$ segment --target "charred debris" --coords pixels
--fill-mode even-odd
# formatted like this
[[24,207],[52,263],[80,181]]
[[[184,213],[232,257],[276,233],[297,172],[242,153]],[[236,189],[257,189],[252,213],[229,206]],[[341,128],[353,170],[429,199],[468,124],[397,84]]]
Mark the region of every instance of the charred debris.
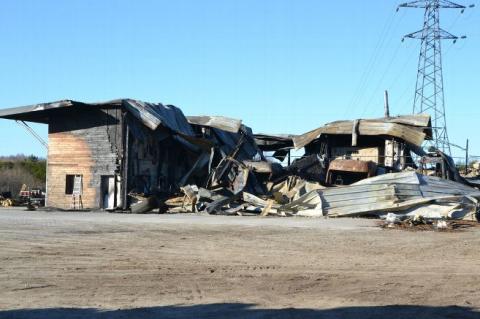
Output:
[[239,120],[218,116],[186,116],[176,106],[149,103],[128,99],[121,99],[99,103],[84,103],[68,100],[0,110],[0,118],[48,124],[49,130],[46,199],[47,206],[65,209],[99,209],[145,213],[153,210],[163,213],[185,212],[230,215],[247,215],[359,217],[370,216],[403,219],[420,215],[428,218],[447,219],[477,218],[480,191],[460,175],[452,159],[439,151],[424,152],[422,148],[424,141],[432,138],[432,128],[429,115],[415,115],[332,122],[301,135],[282,135],[256,134]]

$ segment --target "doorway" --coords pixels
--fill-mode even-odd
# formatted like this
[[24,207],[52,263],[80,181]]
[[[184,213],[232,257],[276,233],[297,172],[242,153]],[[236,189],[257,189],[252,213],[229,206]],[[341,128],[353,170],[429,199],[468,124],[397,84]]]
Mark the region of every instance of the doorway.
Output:
[[100,196],[100,207],[103,209],[114,209],[115,207],[115,177],[112,175],[102,175],[101,177]]

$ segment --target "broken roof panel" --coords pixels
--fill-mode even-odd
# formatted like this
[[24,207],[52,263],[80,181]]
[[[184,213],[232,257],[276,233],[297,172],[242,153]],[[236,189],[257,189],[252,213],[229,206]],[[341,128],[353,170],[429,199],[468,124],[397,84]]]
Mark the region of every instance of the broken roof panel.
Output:
[[190,116],[186,118],[193,127],[207,127],[211,129],[211,136],[224,154],[222,155],[227,155],[237,148],[239,143],[241,142],[236,159],[241,161],[254,159],[257,155],[262,156],[262,153],[256,144],[253,135],[252,128],[242,124],[240,120],[225,117],[213,116]]
[[50,120],[50,116],[57,110],[75,107],[94,107],[105,108],[109,107],[122,106],[147,127],[154,131],[161,125],[181,134],[189,136],[194,136],[193,131],[181,110],[175,106],[142,102],[137,100],[127,99],[117,99],[117,100],[95,103],[86,103],[70,100],[65,100],[48,103],[44,103],[0,110],[0,118],[34,122],[48,124]]
[[297,135],[279,134],[254,134],[254,137],[257,144],[263,151],[270,151],[287,150],[293,148],[293,140]]
[[415,146],[421,146],[424,140],[431,138],[431,123],[429,115],[421,114],[417,115],[413,115],[393,117],[377,119],[371,119],[348,121],[338,121],[330,123],[299,136],[292,138],[296,149],[302,148],[317,139],[323,134],[332,135],[353,135],[356,130],[358,135],[373,136],[390,136],[395,137]]
[[[225,154],[229,154],[236,148],[238,144],[241,139],[243,140],[241,147],[240,147],[237,159],[240,160],[249,160],[254,159],[258,155],[263,154],[255,143],[252,132],[251,128],[244,125],[242,125],[238,133],[233,133],[219,129],[213,128],[212,129],[216,137],[219,141],[219,145],[222,150]],[[246,137],[242,139],[242,135]]]
[[160,125],[162,125],[174,131],[190,136],[194,136],[194,133],[182,111],[178,108],[172,105],[167,105],[150,103],[134,100],[127,99],[123,101],[123,106],[146,126],[155,131]]
[[242,125],[242,121],[237,119],[230,118],[221,116],[187,116],[187,121],[191,124],[215,128],[232,133],[238,133]]

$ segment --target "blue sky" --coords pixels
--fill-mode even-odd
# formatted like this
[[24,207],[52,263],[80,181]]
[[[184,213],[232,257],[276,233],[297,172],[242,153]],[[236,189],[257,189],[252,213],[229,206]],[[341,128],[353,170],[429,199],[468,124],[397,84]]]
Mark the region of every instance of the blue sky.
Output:
[[[383,115],[383,89],[389,89],[392,114],[411,114],[419,46],[419,42],[412,40],[401,41],[402,35],[421,29],[423,15],[422,9],[404,9],[394,12],[399,1],[373,0],[366,1],[274,0],[103,0],[38,1],[34,0],[1,0],[0,5],[0,108],[66,99],[72,99],[89,102],[125,97],[177,105],[188,115],[212,114],[240,118],[257,132],[276,133],[302,133],[333,120],[375,117]],[[480,10],[478,6],[462,14],[457,10],[442,11],[442,27],[458,35],[466,34],[468,38],[454,44],[444,41],[444,70],[447,118],[451,141],[462,145],[470,137],[473,154],[480,155],[480,139],[476,139],[480,112],[478,100],[480,65]],[[45,149],[13,121],[0,120],[0,155],[23,153],[45,156]],[[32,125],[46,139],[46,125]]]

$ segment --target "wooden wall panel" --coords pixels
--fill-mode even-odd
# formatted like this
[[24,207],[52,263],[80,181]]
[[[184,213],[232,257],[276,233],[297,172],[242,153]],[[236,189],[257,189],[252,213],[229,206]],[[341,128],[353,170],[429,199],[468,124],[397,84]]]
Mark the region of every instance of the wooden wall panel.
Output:
[[51,133],[49,137],[48,167],[47,186],[47,206],[68,209],[72,208],[72,195],[65,195],[66,175],[83,175],[83,206],[86,208],[94,208],[98,206],[95,200],[97,196],[97,191],[96,187],[90,187],[92,179],[92,172],[95,165],[92,159],[92,154],[88,144],[80,137],[70,133]]
[[49,143],[47,177],[47,206],[65,209],[72,209],[72,195],[65,195],[66,175],[83,175],[83,192],[82,199],[84,208],[91,208],[95,209],[100,207],[100,188],[102,175],[114,175],[118,164],[117,154],[121,146],[121,138],[118,133],[121,127],[120,122],[103,110],[95,109],[67,113],[59,117],[49,125]]

